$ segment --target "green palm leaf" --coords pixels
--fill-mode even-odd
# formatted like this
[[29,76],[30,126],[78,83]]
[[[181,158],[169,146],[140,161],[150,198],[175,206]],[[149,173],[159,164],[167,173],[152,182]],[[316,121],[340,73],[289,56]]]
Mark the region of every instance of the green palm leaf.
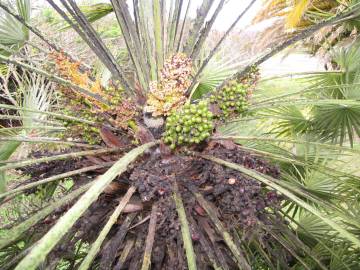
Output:
[[[28,74],[24,73],[21,77],[17,71],[12,71],[11,74],[13,77],[17,78],[16,89],[17,98],[13,97],[11,93],[4,91],[9,100],[12,100],[17,106],[19,103],[24,110],[19,113],[19,120],[21,120],[21,126],[12,128],[1,128],[0,133],[5,133],[7,137],[13,136],[17,134],[25,135],[30,133],[36,129],[43,129],[46,131],[60,127],[45,127],[38,121],[46,121],[46,115],[33,113],[35,111],[44,112],[48,111],[54,102],[53,87],[51,83],[46,82],[44,77],[33,74]],[[9,140],[4,143],[0,141],[0,161],[4,161],[10,158],[10,157],[17,149],[21,145],[21,141],[13,141]],[[0,192],[2,193],[6,191],[6,176],[5,172],[1,170],[0,175]],[[11,83],[5,82],[3,83],[10,84],[3,87],[9,88]],[[25,5],[22,9],[23,9],[27,10]]]
[[[4,161],[10,158],[10,156],[14,153],[21,143],[22,142],[15,142],[11,141],[6,143],[0,144],[0,161]],[[3,171],[1,171],[0,174],[0,193],[2,193],[6,191],[7,185],[7,180],[6,173]]]
[[314,117],[313,121],[315,130],[319,135],[321,140],[327,141],[331,141],[335,143],[340,143],[340,145],[344,144],[348,138],[352,147],[354,143],[354,139],[355,135],[360,136],[360,105],[347,106],[345,105],[337,105],[329,105],[317,106],[313,109]]
[[234,74],[241,64],[237,60],[241,58],[240,56],[237,58],[227,59],[223,54],[221,51],[217,56],[213,58],[200,74],[199,79],[198,86],[194,90],[192,96],[191,94],[191,99],[200,99],[204,95],[215,89],[223,81],[227,78]]
[[[81,5],[80,8],[84,15],[87,19],[89,22],[93,23],[98,21],[110,14],[114,12],[112,5],[107,3],[96,3],[98,4],[86,5]],[[57,24],[59,24],[61,28],[61,30],[63,30],[71,28],[71,26],[69,25],[64,26],[64,22],[57,22]]]
[[[8,47],[13,50],[17,50],[21,48],[29,38],[29,30],[18,21],[9,14],[5,14],[0,17],[0,44],[4,46]],[[16,5],[18,13],[26,22],[29,22],[30,18],[31,9],[30,0],[17,0]],[[10,53],[4,51],[0,49],[0,53],[8,55]]]

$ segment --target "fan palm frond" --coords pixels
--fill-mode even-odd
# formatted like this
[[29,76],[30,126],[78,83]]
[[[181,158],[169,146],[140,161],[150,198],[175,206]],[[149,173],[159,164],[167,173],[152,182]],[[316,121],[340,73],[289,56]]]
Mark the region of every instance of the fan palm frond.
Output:
[[353,106],[331,105],[325,105],[323,106],[318,106],[314,108],[314,126],[320,137],[322,139],[326,141],[329,140],[333,142],[343,144],[348,138],[351,145],[353,146],[355,136],[360,137],[360,125],[359,121],[360,111],[360,106]]
[[[21,48],[29,38],[29,31],[24,25],[19,22],[9,14],[5,13],[0,19],[0,44],[9,48],[13,50],[17,50]],[[16,2],[16,6],[18,14],[28,23],[30,19],[31,9],[30,0],[20,0]],[[0,49],[0,54],[9,54],[8,52]]]
[[[111,4],[105,3],[96,3],[98,4],[83,5],[79,6],[80,10],[81,10],[88,21],[92,23],[96,22],[100,20],[110,14],[114,12],[114,10]],[[55,24],[59,24],[62,30],[63,30],[71,28],[71,26],[69,25],[63,26],[64,22],[60,21]],[[74,20],[73,23],[75,22]]]
[[[19,120],[21,120],[21,126],[12,129],[16,134],[27,135],[32,133],[39,128],[44,130],[44,126],[38,120],[46,121],[46,115],[36,114],[33,111],[45,112],[49,110],[54,101],[53,90],[54,85],[50,83],[46,82],[44,78],[35,74],[25,74],[21,75],[16,71],[9,72],[8,70],[8,76],[12,76],[16,80],[17,97],[15,97],[8,91],[4,91],[5,95],[17,105],[19,105],[26,110],[19,113]],[[20,145],[21,141],[14,141],[1,142],[2,154],[0,161],[8,160]],[[0,176],[3,189],[2,192],[5,192],[6,188],[6,176],[4,171],[1,171]],[[8,90],[9,88],[9,81],[5,80],[2,88]],[[0,131],[8,131],[11,133],[6,136],[14,136],[14,132],[10,131],[10,129],[3,129]],[[54,128],[50,126],[45,128],[45,130],[51,130]]]
[[[320,86],[326,88],[325,91],[322,91],[317,95],[323,98],[332,98],[342,100],[359,100],[359,88],[358,84],[360,68],[357,61],[352,60],[359,56],[359,45],[355,43],[348,48],[335,50],[333,53],[334,62],[340,72],[332,74],[330,73],[326,73],[315,75],[310,75],[307,79],[316,87]],[[357,123],[358,115],[358,108],[356,104],[352,106],[333,105],[314,106],[312,109],[312,119],[314,128],[323,140],[330,140],[342,144],[345,140],[347,136],[352,146],[353,144],[355,136],[359,136],[359,124]],[[353,85],[350,87],[342,87],[345,85]]]
[[201,73],[198,84],[194,91],[192,95],[190,95],[192,99],[200,99],[204,95],[215,89],[219,85],[227,78],[234,74],[238,70],[242,63],[238,61],[243,56],[239,56],[236,58],[226,59],[226,56],[222,55],[221,50],[218,57],[213,58]]

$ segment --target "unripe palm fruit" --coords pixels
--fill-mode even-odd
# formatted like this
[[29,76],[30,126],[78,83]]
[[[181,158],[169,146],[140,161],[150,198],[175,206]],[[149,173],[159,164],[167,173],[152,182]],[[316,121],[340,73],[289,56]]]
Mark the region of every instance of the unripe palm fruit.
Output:
[[189,143],[199,143],[204,140],[211,136],[213,129],[213,114],[208,110],[208,101],[200,101],[198,104],[184,105],[183,108],[177,111],[173,111],[167,119],[166,128],[164,135],[164,142],[169,145],[171,149],[175,149],[177,146]]
[[217,105],[221,110],[221,114],[215,116],[223,119],[242,113],[248,108],[247,95],[247,86],[234,80],[229,82],[226,86],[219,91],[210,96],[210,102]]

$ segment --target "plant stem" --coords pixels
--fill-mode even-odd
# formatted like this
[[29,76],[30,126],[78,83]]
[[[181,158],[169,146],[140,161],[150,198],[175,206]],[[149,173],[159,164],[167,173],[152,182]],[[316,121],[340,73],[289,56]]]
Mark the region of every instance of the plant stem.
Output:
[[153,16],[154,24],[153,22],[154,27],[155,47],[156,61],[157,67],[157,71],[158,77],[163,66],[164,59],[163,48],[163,33],[161,21],[161,5],[160,1],[163,1],[161,0],[153,0]]
[[[5,141],[5,142],[10,141],[22,142],[37,143],[48,143],[61,144],[71,146],[75,146],[85,148],[95,148],[99,149],[104,147],[102,147],[98,145],[93,145],[68,141],[63,141],[56,138],[52,138],[34,137],[28,137],[16,136],[14,137],[0,137],[0,142]],[[1,129],[0,129],[1,132],[3,130]]]
[[234,242],[231,236],[227,231],[217,216],[216,212],[214,211],[202,195],[198,192],[197,191],[195,187],[190,185],[187,185],[187,187],[193,194],[200,205],[206,212],[214,224],[217,230],[222,236],[226,244],[229,248],[235,257],[238,265],[240,269],[249,270],[251,270],[251,268],[242,254]]
[[263,78],[264,79],[259,80],[259,83],[272,80],[288,77],[292,78],[294,76],[301,76],[314,75],[333,74],[342,74],[346,71],[338,70],[329,70],[327,71],[315,71],[299,72],[289,73],[275,76]]
[[197,39],[192,51],[190,55],[190,57],[194,62],[198,57],[200,52],[203,47],[204,43],[206,40],[215,21],[221,10],[222,10],[225,3],[225,0],[220,0],[220,1],[212,16],[209,21],[206,22],[203,28],[200,32],[198,39]]
[[156,227],[157,219],[157,211],[158,209],[157,204],[153,204],[151,213],[150,218],[148,233],[147,235],[145,249],[144,253],[143,262],[141,269],[142,270],[147,270],[150,268],[151,262],[151,258],[152,250],[155,238]]
[[[5,109],[14,110],[18,110],[28,112],[38,113],[39,114],[52,116],[59,119],[74,121],[76,122],[88,124],[94,126],[98,125],[96,124],[98,123],[84,119],[79,118],[63,114],[45,111],[42,111],[34,109],[30,109],[18,106],[11,105],[5,104],[0,104],[0,108]],[[4,116],[5,120],[7,116]]]
[[[25,116],[9,115],[0,115],[0,119],[11,120],[16,120],[21,121],[25,119],[28,120],[32,120],[32,121],[46,124],[54,126],[61,126],[61,124],[57,122],[53,121],[46,120],[42,119],[34,119],[34,117]],[[1,103],[0,105],[1,107]]]
[[38,212],[33,215],[28,219],[24,221],[18,225],[10,229],[11,230],[4,231],[4,236],[0,238],[0,249],[7,246],[15,241],[25,232],[30,228],[36,224],[54,211],[60,208],[64,205],[69,203],[89,188],[94,182],[91,182],[79,188],[74,191],[50,204]]
[[[60,1],[69,13],[65,13],[53,0],[46,0],[80,36],[93,51],[101,61],[111,72],[114,77],[119,80],[124,88],[127,92],[132,93],[131,89],[127,80],[122,74],[123,72],[121,68],[112,54],[108,49],[103,42],[99,37],[96,32],[78,7],[75,1],[69,1],[60,0]],[[69,18],[68,14],[70,14],[76,22],[75,24],[72,19]],[[71,7],[67,3],[68,1]]]
[[260,137],[250,136],[233,136],[229,135],[231,136],[216,136],[212,138],[215,140],[237,140],[256,141],[273,142],[286,143],[297,144],[306,145],[310,145],[322,147],[330,149],[333,149],[341,151],[346,151],[355,153],[360,154],[360,150],[355,149],[351,148],[345,147],[329,144],[315,142],[300,140],[287,139],[271,138]]
[[200,30],[204,23],[208,14],[210,9],[214,2],[214,0],[203,0],[201,5],[197,10],[196,19],[194,19],[194,22],[190,29],[190,30],[184,50],[185,54],[190,55],[193,50],[194,45],[197,40]]
[[312,87],[293,92],[291,93],[283,94],[267,98],[252,103],[252,105],[256,105],[266,103],[270,101],[276,100],[280,100],[285,97],[295,96],[297,95],[315,91],[320,91],[320,92],[325,90],[337,88],[339,89],[344,88],[350,88],[356,86],[360,86],[360,83],[354,83],[350,84],[339,84],[335,86],[334,85],[330,86],[314,87]]
[[248,111],[254,112],[255,111],[272,107],[281,106],[288,106],[289,104],[294,105],[341,105],[354,106],[358,106],[360,105],[360,101],[356,100],[344,99],[315,99],[311,100],[311,99],[300,98],[298,99],[284,99],[261,103],[258,105],[253,105]]
[[188,266],[189,270],[195,270],[197,269],[196,262],[196,256],[193,247],[191,235],[189,226],[184,206],[181,197],[179,193],[178,187],[175,181],[174,180],[173,189],[173,198],[175,202],[176,208],[179,218],[181,226],[181,229],[184,246],[186,254]]
[[106,149],[93,150],[83,151],[64,154],[47,157],[40,158],[36,159],[31,159],[19,161],[10,161],[4,162],[0,161],[0,165],[2,163],[6,163],[9,165],[5,165],[0,167],[0,171],[6,171],[4,170],[14,169],[22,167],[40,163],[45,162],[55,161],[59,160],[72,159],[85,156],[90,156],[119,152],[125,150],[121,148],[104,148]]
[[252,0],[242,13],[240,14],[229,28],[215,46],[211,51],[207,58],[204,60],[200,68],[199,68],[192,81],[192,85],[189,88],[186,93],[188,95],[190,94],[197,83],[199,77],[210,61],[215,54],[218,50],[224,41],[239,21],[247,12],[257,0]]
[[179,52],[183,44],[183,40],[185,25],[188,18],[188,14],[189,12],[192,0],[189,0],[188,3],[183,20],[180,33],[178,39],[176,52]]
[[15,189],[0,194],[0,199],[6,197],[10,195],[14,195],[44,184],[48,183],[67,178],[72,176],[81,174],[86,172],[93,171],[104,168],[108,167],[114,164],[114,162],[108,162],[106,163],[87,167],[76,170],[71,171],[61,174],[53,176],[25,185],[19,187]]
[[102,244],[112,227],[116,222],[121,214],[126,205],[129,201],[136,189],[136,188],[131,186],[126,193],[113,213],[93,244],[92,244],[90,249],[84,260],[82,262],[78,269],[81,270],[86,270],[90,268],[92,262],[99,251]]
[[135,68],[138,79],[142,89],[143,90],[147,89],[148,83],[148,76],[149,72],[146,65],[144,60],[146,55],[142,48],[141,42],[133,20],[130,14],[126,1],[116,1],[112,0],[111,3],[114,9],[117,19],[122,31],[127,47],[131,59]]

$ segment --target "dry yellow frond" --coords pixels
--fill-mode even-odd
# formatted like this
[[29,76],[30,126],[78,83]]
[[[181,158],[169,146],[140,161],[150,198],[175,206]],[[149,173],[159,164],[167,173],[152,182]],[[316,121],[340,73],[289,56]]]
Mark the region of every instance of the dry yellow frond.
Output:
[[282,13],[287,9],[288,5],[288,0],[273,0],[269,2],[268,2],[257,15],[254,20],[254,23],[256,23],[270,18],[276,16],[281,16],[284,14],[280,14],[278,13]]
[[[309,11],[322,12],[331,12],[335,8],[339,7],[340,3],[336,0],[272,0],[267,2],[259,13],[258,13],[253,22],[256,23],[275,17],[281,17],[285,19],[285,23],[284,27],[287,29],[291,29],[304,27],[313,24],[304,15]],[[344,4],[350,2],[350,0],[344,0]]]
[[286,24],[286,28],[290,29],[292,28],[296,28],[300,23],[304,15],[312,1],[313,0],[295,0],[294,6],[289,13],[287,17]]

